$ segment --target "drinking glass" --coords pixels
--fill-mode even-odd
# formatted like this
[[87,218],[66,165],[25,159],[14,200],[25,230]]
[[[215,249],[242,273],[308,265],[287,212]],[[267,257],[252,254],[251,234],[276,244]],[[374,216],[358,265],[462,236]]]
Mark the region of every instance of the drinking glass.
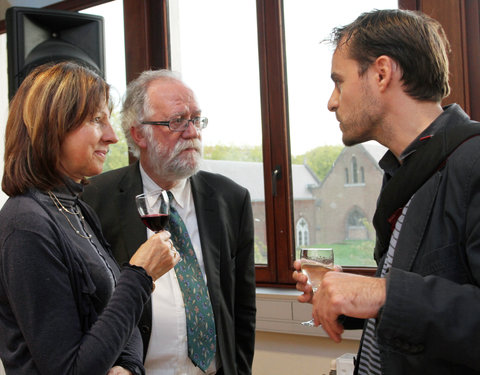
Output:
[[[169,198],[166,190],[156,190],[148,193],[137,195],[135,198],[137,209],[141,219],[145,226],[154,232],[157,233],[165,228],[169,221],[170,207]],[[178,252],[173,246],[173,242],[169,239],[170,245],[170,250],[174,259],[177,260],[175,264],[182,260]]]
[[169,199],[166,190],[157,190],[144,194],[140,194],[135,197],[137,209],[140,215],[142,222],[151,230],[156,233],[164,229],[168,222],[170,210]]
[[[312,287],[314,294],[320,285],[325,273],[332,270],[334,266],[334,256],[332,248],[301,248],[300,255],[301,270],[308,278],[308,282]],[[302,325],[314,327],[314,319],[301,323]]]

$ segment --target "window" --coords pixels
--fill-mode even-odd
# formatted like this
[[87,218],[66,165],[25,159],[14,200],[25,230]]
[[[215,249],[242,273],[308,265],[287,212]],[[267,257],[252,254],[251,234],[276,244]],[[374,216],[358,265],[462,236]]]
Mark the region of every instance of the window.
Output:
[[256,28],[245,25],[256,25],[256,8],[255,1],[227,2],[220,0],[169,0],[169,7],[171,62],[172,70],[181,73],[182,78],[194,91],[203,113],[209,120],[208,126],[202,133],[204,149],[204,161],[201,169],[223,174],[232,179],[249,190],[251,196],[255,230],[255,260],[257,264],[268,264],[266,229],[264,175],[262,147],[262,124],[260,102],[258,49]]
[[297,239],[297,247],[305,247],[309,245],[309,230],[307,221],[303,218],[300,218],[297,223],[296,227]]
[[348,215],[346,229],[346,233],[345,240],[369,240],[369,235],[367,229],[365,225],[368,221],[365,215],[358,207],[354,207]]
[[351,160],[352,170],[353,182],[354,184],[358,183],[358,175],[357,164],[357,160],[355,156],[353,156]]
[[[288,87],[288,122],[291,148],[293,197],[293,216],[296,221],[300,214],[310,213],[307,220],[315,230],[310,231],[310,247],[330,247],[334,249],[336,263],[351,266],[374,266],[372,223],[376,202],[382,179],[382,173],[376,164],[378,160],[377,154],[372,155],[371,151],[376,145],[366,146],[360,145],[345,148],[342,143],[342,136],[335,115],[327,110],[327,103],[333,89],[333,84],[330,78],[332,47],[327,43],[321,42],[328,38],[333,27],[345,24],[355,19],[361,12],[384,8],[397,8],[397,0],[346,1],[322,2],[314,0],[305,0],[300,3],[295,0],[284,0],[286,75]],[[316,183],[308,182],[295,174],[296,163],[300,160],[313,171],[317,179]],[[309,183],[310,201],[297,194]],[[322,206],[313,205],[316,200],[322,200]],[[368,186],[364,185],[367,173],[370,182]],[[296,238],[297,251],[300,242]],[[296,236],[301,235],[297,229]]]
[[115,0],[103,4],[82,10],[81,12],[90,14],[99,15],[104,18],[105,60],[105,79],[111,86],[110,90],[114,105],[111,117],[111,121],[119,140],[118,143],[109,146],[109,152],[106,159],[103,170],[106,171],[128,165],[128,147],[121,127],[120,120],[121,101],[126,89],[125,51],[124,44],[123,11],[123,0]]
[[[340,203],[347,200],[326,195],[326,190],[317,187],[335,184],[338,191],[352,200],[367,219],[364,226],[371,233],[372,207],[362,205],[378,196],[377,186],[382,173],[375,164],[383,150],[364,144],[371,162],[362,161],[365,150],[355,150],[359,169],[359,184],[354,185],[348,171],[351,154],[342,156],[352,148],[344,148],[334,116],[325,109],[332,88],[330,80],[330,46],[318,42],[328,35],[332,27],[350,22],[361,12],[374,8],[397,7],[396,0],[375,0],[326,2],[315,0],[248,0],[234,7],[249,9],[246,17],[244,12],[232,15],[220,1],[208,0],[202,9],[198,9],[197,22],[191,25],[192,29],[201,30],[210,26],[203,20],[214,17],[232,20],[232,26],[220,29],[229,36],[200,41],[201,47],[216,43],[216,48],[225,51],[222,62],[213,61],[208,54],[195,55],[201,68],[207,63],[214,65],[233,64],[231,70],[225,73],[212,75],[210,83],[220,80],[230,83],[223,96],[234,96],[239,81],[243,79],[250,81],[252,73],[257,78],[256,85],[249,88],[249,96],[231,100],[229,116],[221,119],[236,117],[243,118],[242,125],[249,125],[260,118],[260,124],[251,137],[261,140],[261,163],[257,188],[263,192],[263,198],[255,203],[264,207],[255,213],[256,231],[265,240],[260,246],[264,259],[257,258],[257,284],[262,285],[291,285],[291,266],[298,240],[296,224],[300,217],[309,217],[309,247],[317,243],[317,236],[327,236],[329,221],[335,221],[335,227],[346,228],[352,207],[343,207],[340,215]],[[480,79],[475,68],[480,64],[478,20],[479,2],[451,2],[399,0],[401,8],[424,10],[444,24],[452,46],[452,92],[447,102],[457,102],[475,119],[480,119],[480,106],[475,99],[479,97]],[[123,0],[125,11],[126,74],[129,80],[145,69],[169,67],[176,58],[174,50],[177,46],[174,35],[177,25],[169,21],[167,14],[175,12],[175,6],[166,1],[150,0]],[[342,243],[333,244],[337,259],[347,259],[345,265],[359,265],[372,256],[372,247],[365,240],[351,259],[343,255]],[[257,72],[247,69],[252,63],[243,50],[229,49],[240,40],[231,33],[244,35],[250,47],[258,51]],[[51,7],[66,10],[75,10],[109,0],[66,0]],[[249,118],[242,116],[245,109],[249,109],[254,101],[259,113],[257,117]],[[315,182],[300,184],[296,182],[301,177],[303,182],[308,171]],[[312,163],[316,155],[327,164]],[[310,195],[308,199],[299,199],[297,194]],[[241,133],[238,127],[231,127],[231,132]],[[5,31],[4,23],[0,22],[0,33]],[[223,120],[224,127],[230,127],[229,122]],[[315,166],[323,173],[319,178]],[[208,75],[199,69],[199,75]],[[244,21],[238,26],[238,18]],[[252,31],[258,35],[252,39]],[[363,272],[356,267],[354,272]]]

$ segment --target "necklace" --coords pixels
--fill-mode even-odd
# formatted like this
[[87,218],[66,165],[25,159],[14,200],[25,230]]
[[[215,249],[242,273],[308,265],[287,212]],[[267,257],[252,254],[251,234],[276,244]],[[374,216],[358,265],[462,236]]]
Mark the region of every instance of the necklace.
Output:
[[84,235],[75,227],[66,214],[67,213],[76,216],[78,216],[81,223],[82,227],[85,228],[85,222],[84,217],[79,209],[74,209],[73,206],[71,211],[65,207],[54,193],[48,190],[48,194],[54,204],[58,210],[64,216],[71,227],[75,232],[79,236],[85,239],[89,239],[93,236],[87,233],[84,229],[86,235]]

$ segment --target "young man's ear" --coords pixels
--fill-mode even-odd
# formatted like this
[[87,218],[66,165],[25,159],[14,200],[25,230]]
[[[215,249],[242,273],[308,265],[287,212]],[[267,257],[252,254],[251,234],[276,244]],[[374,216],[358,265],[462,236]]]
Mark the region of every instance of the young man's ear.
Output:
[[381,91],[385,91],[392,83],[398,76],[399,72],[400,73],[398,65],[390,56],[382,55],[377,58],[373,64],[375,70],[376,76],[376,82],[378,86]]

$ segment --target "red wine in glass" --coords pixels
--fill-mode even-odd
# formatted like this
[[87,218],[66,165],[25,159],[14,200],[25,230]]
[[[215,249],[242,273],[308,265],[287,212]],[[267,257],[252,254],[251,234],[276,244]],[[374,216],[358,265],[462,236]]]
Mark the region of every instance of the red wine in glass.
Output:
[[169,216],[169,199],[166,190],[158,190],[135,196],[136,205],[142,221],[149,229],[155,232],[162,231],[167,224]]
[[157,232],[163,230],[168,223],[169,215],[165,214],[148,214],[150,215],[141,216],[141,219],[144,224],[145,225],[151,230],[155,232]]

